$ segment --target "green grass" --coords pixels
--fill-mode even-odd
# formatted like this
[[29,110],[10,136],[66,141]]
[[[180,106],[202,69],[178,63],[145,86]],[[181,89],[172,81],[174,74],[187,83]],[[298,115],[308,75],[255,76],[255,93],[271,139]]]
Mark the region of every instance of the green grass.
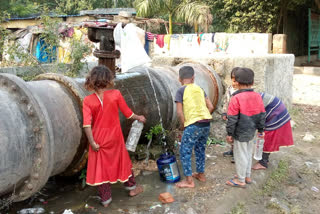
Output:
[[284,181],[288,178],[289,174],[289,165],[288,161],[284,160],[280,160],[280,161],[277,168],[272,172],[270,176],[267,180],[265,184],[262,189],[262,195],[271,195],[271,194],[277,187],[282,186],[283,181]]
[[302,109],[298,106],[294,106],[294,105],[289,109],[289,113],[292,119],[295,120],[299,119],[300,113],[301,115]]
[[211,145],[211,144],[215,145],[219,144],[220,145],[226,145],[226,144],[223,140],[219,140],[215,138],[211,137],[208,137],[207,141],[207,145]]
[[248,213],[245,207],[245,204],[241,202],[240,203],[236,203],[238,204],[234,207],[232,209],[228,214],[246,214]]

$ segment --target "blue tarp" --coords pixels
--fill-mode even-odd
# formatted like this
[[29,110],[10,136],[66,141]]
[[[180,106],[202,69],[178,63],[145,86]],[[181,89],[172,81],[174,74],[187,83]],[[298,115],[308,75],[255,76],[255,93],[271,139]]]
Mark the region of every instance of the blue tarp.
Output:
[[51,63],[55,61],[56,61],[57,55],[56,49],[55,45],[52,49],[48,48],[48,47],[43,38],[40,38],[40,39],[37,43],[36,47],[36,51],[35,55],[39,62],[44,63]]

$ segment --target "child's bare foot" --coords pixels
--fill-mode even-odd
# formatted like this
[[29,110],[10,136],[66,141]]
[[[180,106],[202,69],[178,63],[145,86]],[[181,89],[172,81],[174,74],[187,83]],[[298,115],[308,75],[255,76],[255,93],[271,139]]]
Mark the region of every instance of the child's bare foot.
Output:
[[176,183],[176,187],[181,188],[194,188],[195,186],[194,182],[193,181],[193,180],[188,182],[187,180],[182,180],[184,181],[179,181],[181,182]]
[[144,190],[142,186],[141,185],[137,185],[136,188],[130,191],[129,194],[131,197],[135,196],[143,192]]
[[[245,177],[245,183],[247,184],[251,184],[252,183],[252,179],[249,177]],[[236,175],[234,175],[234,178],[238,179],[238,176]]]
[[206,181],[205,174],[203,173],[194,173],[193,172],[192,177],[197,179],[198,180],[202,182],[205,182]]
[[265,167],[258,162],[251,168],[254,170],[264,170],[267,168]]
[[226,182],[226,185],[234,187],[245,188],[246,188],[246,183],[243,183],[238,180],[239,179],[233,178],[235,179],[232,179]]

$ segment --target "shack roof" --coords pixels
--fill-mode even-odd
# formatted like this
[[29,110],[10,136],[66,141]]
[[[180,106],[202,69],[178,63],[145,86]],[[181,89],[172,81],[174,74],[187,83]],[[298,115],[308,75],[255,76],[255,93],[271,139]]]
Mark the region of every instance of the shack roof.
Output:
[[98,8],[94,10],[84,10],[80,11],[80,15],[118,15],[119,13],[124,11],[130,14],[135,15],[136,15],[136,10],[133,8]]

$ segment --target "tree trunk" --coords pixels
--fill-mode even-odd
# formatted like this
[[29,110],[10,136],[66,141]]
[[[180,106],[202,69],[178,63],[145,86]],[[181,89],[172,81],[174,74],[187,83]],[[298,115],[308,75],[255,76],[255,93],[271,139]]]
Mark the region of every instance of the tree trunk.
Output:
[[289,4],[288,0],[285,0],[283,11],[283,34],[287,34],[287,12],[288,2]]
[[281,5],[280,12],[277,25],[277,34],[279,34],[280,27],[282,19],[283,13],[283,7],[281,3]]
[[169,34],[172,34],[172,15],[170,12],[169,17]]

